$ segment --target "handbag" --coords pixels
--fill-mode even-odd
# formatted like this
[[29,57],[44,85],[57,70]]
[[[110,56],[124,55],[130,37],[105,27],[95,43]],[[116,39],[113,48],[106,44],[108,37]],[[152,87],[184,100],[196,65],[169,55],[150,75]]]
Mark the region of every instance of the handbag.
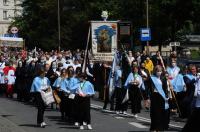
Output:
[[41,96],[45,104],[48,105],[55,102],[55,101],[52,90],[51,88],[46,89],[48,90],[42,91],[41,92]]
[[55,90],[54,89],[53,94],[56,104],[60,104],[61,102],[61,100],[59,96],[58,95],[57,91]]

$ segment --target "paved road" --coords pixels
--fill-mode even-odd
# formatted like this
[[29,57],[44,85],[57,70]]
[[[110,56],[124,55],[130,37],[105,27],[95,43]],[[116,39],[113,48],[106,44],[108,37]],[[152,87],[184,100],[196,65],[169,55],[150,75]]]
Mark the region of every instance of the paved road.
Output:
[[[15,99],[10,99],[2,97],[0,97],[0,132],[67,132],[65,131],[73,132],[82,131],[77,128],[77,127],[70,125],[65,122],[60,121],[60,114],[58,110],[48,108],[45,112],[45,120],[48,124],[49,125],[45,128],[38,128],[36,125],[36,121],[37,109],[32,105],[25,103],[16,101]],[[126,115],[127,116],[121,115],[117,115],[114,113],[110,111],[106,111],[102,112],[101,108],[102,104],[102,102],[97,100],[92,100],[92,106],[91,104],[92,109],[91,113],[93,130],[90,131],[99,132],[134,132],[149,131],[150,120],[149,119],[149,112],[143,110],[142,112],[137,119],[132,117],[130,114]],[[183,127],[185,122],[180,122],[183,120],[177,121],[175,121],[172,117],[172,121],[170,123],[170,131],[180,131],[182,127]]]

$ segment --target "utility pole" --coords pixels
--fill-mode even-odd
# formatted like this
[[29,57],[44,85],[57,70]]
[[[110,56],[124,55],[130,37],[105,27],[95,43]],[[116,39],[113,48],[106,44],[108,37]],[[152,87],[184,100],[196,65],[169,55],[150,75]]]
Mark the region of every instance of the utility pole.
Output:
[[[146,0],[146,27],[149,28],[149,0]],[[149,54],[149,41],[146,41],[146,47],[147,45],[146,49],[148,56]]]
[[60,53],[61,40],[60,26],[60,0],[57,0],[58,4],[57,2],[58,6],[58,9],[57,14],[58,12],[57,16],[58,14],[58,50]]

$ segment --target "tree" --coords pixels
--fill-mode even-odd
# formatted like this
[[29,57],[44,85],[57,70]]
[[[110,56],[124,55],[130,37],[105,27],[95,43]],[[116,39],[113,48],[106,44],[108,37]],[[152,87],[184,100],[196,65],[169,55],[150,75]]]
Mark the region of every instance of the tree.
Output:
[[[134,42],[140,43],[139,36],[139,29],[146,26],[146,0],[141,1],[135,0],[67,0],[60,0],[60,16],[61,38],[61,48],[64,49],[85,48],[87,36],[89,25],[89,21],[94,20],[102,20],[100,15],[103,10],[107,10],[109,14],[108,20],[116,20],[131,21],[133,26],[133,34]],[[149,0],[149,24],[152,31],[152,41],[149,43],[152,45],[160,45],[164,44],[168,40],[176,41],[178,33],[180,37],[187,29],[187,33],[196,33],[196,34],[200,32],[200,17],[198,17],[200,14],[200,0],[190,0],[192,1],[184,0]],[[58,13],[57,4],[58,0],[24,0],[22,6],[24,11],[22,17],[16,18],[13,24],[18,25],[22,35],[26,40],[27,46],[31,48],[35,46],[43,48],[47,50],[54,49],[58,49],[58,22],[57,17]],[[189,27],[193,27],[194,31],[187,27],[187,22],[190,22]]]

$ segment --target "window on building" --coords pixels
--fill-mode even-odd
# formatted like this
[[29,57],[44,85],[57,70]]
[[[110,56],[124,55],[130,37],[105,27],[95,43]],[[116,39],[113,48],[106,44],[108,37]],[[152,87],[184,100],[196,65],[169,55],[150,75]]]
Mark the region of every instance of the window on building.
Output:
[[6,6],[8,5],[8,0],[3,0],[3,5]]
[[8,11],[5,11],[4,9],[3,14],[3,18],[4,20],[8,20]]

